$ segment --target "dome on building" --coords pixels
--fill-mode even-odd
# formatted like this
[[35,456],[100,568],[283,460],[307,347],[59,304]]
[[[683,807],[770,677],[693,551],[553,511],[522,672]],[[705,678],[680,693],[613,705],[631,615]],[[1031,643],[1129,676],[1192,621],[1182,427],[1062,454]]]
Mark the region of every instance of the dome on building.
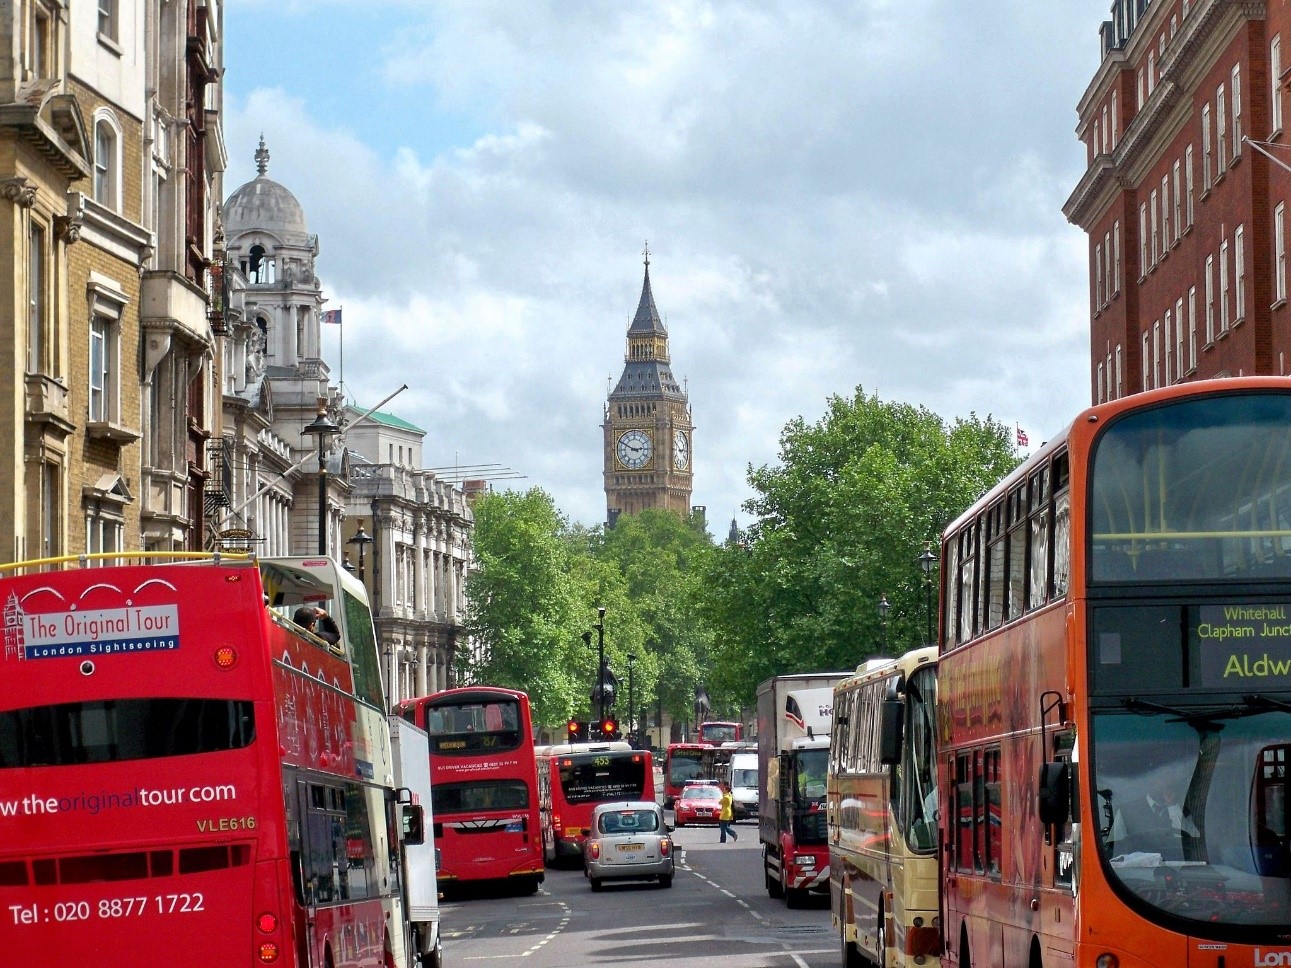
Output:
[[267,177],[269,155],[262,136],[256,155],[258,174],[256,178],[235,190],[227,199],[223,208],[223,221],[227,237],[232,239],[247,230],[258,229],[281,236],[295,235],[304,236],[308,234],[303,208],[293,194],[285,187]]

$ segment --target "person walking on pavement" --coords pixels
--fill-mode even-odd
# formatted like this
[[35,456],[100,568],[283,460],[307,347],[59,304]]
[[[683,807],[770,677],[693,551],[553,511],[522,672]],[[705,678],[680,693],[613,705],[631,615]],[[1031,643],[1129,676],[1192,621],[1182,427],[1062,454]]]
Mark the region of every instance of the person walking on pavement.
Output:
[[726,843],[728,833],[733,842],[738,840],[738,835],[732,826],[734,817],[733,812],[733,799],[731,790],[728,784],[724,782],[719,785],[722,792],[719,815],[720,843]]

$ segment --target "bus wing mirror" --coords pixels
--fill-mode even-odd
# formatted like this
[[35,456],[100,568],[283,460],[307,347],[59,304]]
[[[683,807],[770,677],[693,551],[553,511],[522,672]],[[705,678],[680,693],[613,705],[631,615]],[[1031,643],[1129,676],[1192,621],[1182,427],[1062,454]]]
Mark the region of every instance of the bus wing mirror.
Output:
[[904,703],[898,699],[886,698],[881,702],[879,749],[880,762],[885,765],[894,765],[899,763],[901,758],[904,711]]
[[424,808],[418,804],[402,804],[401,811],[403,840],[406,845],[415,846],[423,844],[425,840],[425,819]]
[[1070,788],[1068,763],[1064,762],[1048,762],[1041,765],[1038,795],[1038,812],[1041,822],[1047,825],[1061,825],[1066,823],[1070,817]]

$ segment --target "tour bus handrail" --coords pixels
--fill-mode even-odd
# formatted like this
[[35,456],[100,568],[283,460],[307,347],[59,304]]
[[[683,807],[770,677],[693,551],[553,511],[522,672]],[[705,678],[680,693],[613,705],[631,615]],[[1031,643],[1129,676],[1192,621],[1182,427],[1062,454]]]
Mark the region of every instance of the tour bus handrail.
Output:
[[58,566],[74,565],[85,567],[92,562],[111,562],[124,564],[131,561],[178,561],[209,561],[217,566],[224,561],[246,562],[255,560],[255,554],[242,552],[119,551],[76,554],[0,564],[0,574],[24,572],[30,569],[41,570],[63,570]]

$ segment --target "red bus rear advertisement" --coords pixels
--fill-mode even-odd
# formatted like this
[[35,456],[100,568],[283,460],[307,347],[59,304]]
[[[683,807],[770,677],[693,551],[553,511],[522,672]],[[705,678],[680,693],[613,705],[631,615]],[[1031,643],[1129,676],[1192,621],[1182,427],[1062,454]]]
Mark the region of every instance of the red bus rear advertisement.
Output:
[[538,754],[539,798],[544,856],[549,862],[581,856],[583,842],[588,835],[593,808],[600,803],[620,801],[656,801],[651,753],[635,749],[625,742],[600,743],[564,744],[540,748]]
[[938,733],[944,963],[975,966],[1260,968],[1291,964],[1291,803],[1287,795],[1291,727],[1291,379],[1251,378],[1194,382],[1130,396],[1087,410],[953,523],[943,535]]
[[698,743],[712,745],[719,745],[729,742],[737,742],[743,740],[743,724],[738,722],[712,721],[708,721],[698,724]]
[[507,880],[532,894],[544,879],[533,735],[529,699],[524,692],[497,687],[469,686],[406,701],[398,706],[400,715],[429,733],[435,844],[442,851],[438,877],[441,884]]
[[666,747],[663,774],[665,790],[664,807],[671,808],[681,793],[681,789],[687,781],[705,778],[704,771],[704,753],[709,747],[704,744],[690,743],[672,743]]
[[[0,589],[4,610],[4,689],[0,696],[0,912],[5,964],[168,966],[184,951],[205,964],[383,968],[407,965],[396,794],[389,786],[391,752],[372,623],[363,587],[325,558],[256,561],[186,554],[93,555],[3,566]],[[314,636],[290,619],[302,602],[327,609],[335,621],[336,642]]]

